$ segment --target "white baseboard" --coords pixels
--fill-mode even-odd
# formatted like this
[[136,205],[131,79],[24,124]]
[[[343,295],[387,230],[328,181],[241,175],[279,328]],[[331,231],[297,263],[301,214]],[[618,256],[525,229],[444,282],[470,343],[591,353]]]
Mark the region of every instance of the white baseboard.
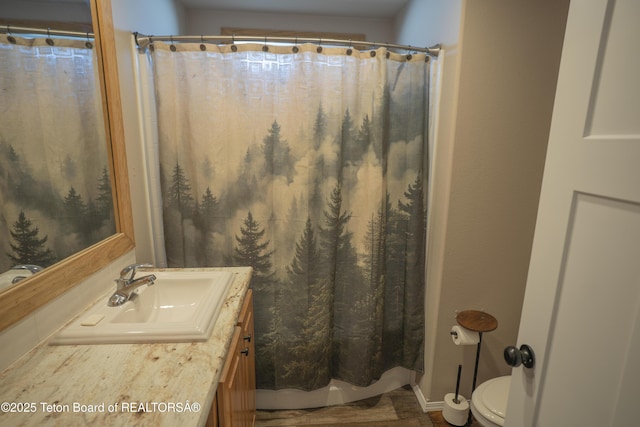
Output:
[[440,411],[442,411],[444,406],[444,401],[439,401],[435,402],[428,402],[426,406],[425,412]]
[[444,401],[433,402],[429,402],[425,397],[420,388],[415,383],[411,385],[414,393],[423,411],[423,412],[440,411],[444,408]]

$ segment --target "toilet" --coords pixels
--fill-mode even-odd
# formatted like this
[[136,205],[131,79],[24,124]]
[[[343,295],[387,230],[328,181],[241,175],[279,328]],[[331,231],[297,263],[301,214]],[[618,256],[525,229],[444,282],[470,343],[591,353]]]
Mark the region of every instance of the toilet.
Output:
[[511,379],[510,375],[491,379],[479,385],[472,394],[471,404],[470,406],[472,414],[481,426],[486,427],[504,426],[504,423],[507,403]]

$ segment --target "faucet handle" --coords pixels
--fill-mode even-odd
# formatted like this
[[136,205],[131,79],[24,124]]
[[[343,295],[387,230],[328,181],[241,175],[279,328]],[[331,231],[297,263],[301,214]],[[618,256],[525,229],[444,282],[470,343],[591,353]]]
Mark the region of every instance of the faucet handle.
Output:
[[28,270],[33,274],[38,273],[36,272],[42,271],[43,267],[37,266],[39,265],[27,264],[23,264],[21,265],[16,265],[12,267],[11,268],[11,269],[18,270]]
[[151,264],[131,264],[121,270],[120,275],[120,280],[132,280],[134,277],[136,273],[138,268],[150,268],[154,266]]

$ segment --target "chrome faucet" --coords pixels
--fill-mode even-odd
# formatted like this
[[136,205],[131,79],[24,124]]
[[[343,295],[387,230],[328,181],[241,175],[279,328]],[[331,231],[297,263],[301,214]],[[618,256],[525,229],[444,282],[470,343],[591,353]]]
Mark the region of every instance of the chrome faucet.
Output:
[[119,306],[130,300],[134,294],[133,291],[144,285],[152,286],[155,282],[156,278],[153,274],[134,279],[136,273],[139,268],[150,268],[154,266],[150,264],[133,264],[124,268],[120,273],[120,277],[116,279],[117,289],[108,301],[108,306],[114,307]]

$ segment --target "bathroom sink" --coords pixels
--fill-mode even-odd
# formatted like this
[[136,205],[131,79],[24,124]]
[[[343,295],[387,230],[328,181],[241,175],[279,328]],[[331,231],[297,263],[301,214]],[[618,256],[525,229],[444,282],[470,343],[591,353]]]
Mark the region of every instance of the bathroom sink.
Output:
[[139,272],[138,277],[152,273],[157,277],[153,286],[142,286],[135,291],[137,294],[121,306],[111,307],[107,305],[111,292],[66,326],[50,340],[50,344],[97,344],[202,341],[206,340],[210,335],[233,279],[232,272],[215,269],[149,269]]

